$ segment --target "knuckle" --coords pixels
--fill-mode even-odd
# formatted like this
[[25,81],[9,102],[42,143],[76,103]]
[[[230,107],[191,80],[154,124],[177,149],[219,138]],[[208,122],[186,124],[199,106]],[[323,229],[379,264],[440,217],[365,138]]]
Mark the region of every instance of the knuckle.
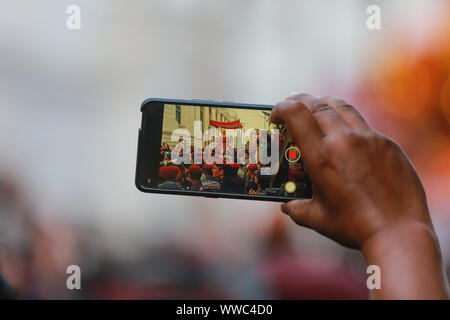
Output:
[[367,138],[363,135],[355,131],[351,130],[352,131],[348,131],[343,134],[343,139],[346,145],[350,147],[354,147],[358,148],[367,143]]
[[319,113],[317,112],[331,111],[332,109],[332,107],[325,103],[319,101],[311,106],[310,110],[312,114]]
[[354,106],[348,103],[344,102],[337,107],[338,108],[344,110],[352,111],[353,112],[357,112],[357,111],[354,107]]
[[374,134],[371,140],[371,149],[374,154],[383,154],[385,159],[389,159],[396,158],[400,155],[403,154],[403,150],[399,144],[393,140],[380,134]]
[[396,151],[400,151],[401,149],[400,145],[398,143],[391,139],[387,137],[383,136],[378,136],[378,140],[383,149],[388,150]]
[[332,152],[336,149],[341,147],[340,146],[342,145],[342,140],[340,135],[338,134],[334,134],[332,135],[328,135],[324,138],[322,148],[322,153],[328,155],[328,153]]
[[338,150],[342,150],[346,151],[350,149],[358,149],[364,147],[368,144],[368,140],[366,136],[359,133],[353,130],[346,130],[337,133],[331,136],[327,140],[326,147],[330,150],[334,151]]
[[395,154],[402,150],[398,143],[391,139],[379,134],[370,132],[368,133],[363,133],[353,130],[342,131],[328,136],[324,139],[322,147],[323,151],[322,154],[325,155],[326,161],[333,162],[334,157],[339,157],[350,152],[361,151],[378,154],[378,153],[391,154]]
[[304,112],[306,108],[304,104],[300,101],[296,100],[292,100],[292,102],[287,105],[284,111],[290,114],[301,112]]
[[402,150],[398,143],[391,139],[380,134],[376,133],[366,133],[361,135],[365,141],[366,146],[371,152],[387,154],[394,154]]
[[321,101],[325,103],[327,103],[331,101],[334,97],[327,95],[323,96],[322,96],[318,99]]

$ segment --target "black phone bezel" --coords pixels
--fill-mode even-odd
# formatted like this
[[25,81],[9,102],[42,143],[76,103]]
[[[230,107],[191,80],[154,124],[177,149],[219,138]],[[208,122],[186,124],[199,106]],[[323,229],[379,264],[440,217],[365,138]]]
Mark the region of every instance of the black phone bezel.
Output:
[[[141,127],[139,129],[137,159],[136,169],[135,184],[138,190],[147,193],[153,193],[179,195],[200,196],[210,198],[223,198],[285,202],[301,198],[278,196],[259,195],[237,194],[201,191],[179,190],[160,189],[160,188],[148,186],[142,183],[149,176],[152,182],[157,180],[157,174],[159,167],[159,158],[155,157],[158,161],[151,161],[149,155],[155,153],[159,154],[161,142],[162,122],[164,104],[174,104],[196,106],[221,107],[262,110],[273,110],[273,105],[236,103],[227,101],[200,100],[190,99],[192,100],[154,98],[148,98],[141,105],[142,118]],[[144,162],[148,165],[143,166]]]

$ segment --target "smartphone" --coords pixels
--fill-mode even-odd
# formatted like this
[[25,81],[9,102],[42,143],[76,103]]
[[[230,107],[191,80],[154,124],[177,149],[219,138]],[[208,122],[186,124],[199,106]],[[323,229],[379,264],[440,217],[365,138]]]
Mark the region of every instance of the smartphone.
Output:
[[273,105],[248,104],[202,100],[183,100],[151,98],[144,101],[141,106],[142,120],[139,131],[136,176],[135,182],[138,189],[143,192],[179,195],[276,201],[284,202],[293,199],[305,199],[312,197],[312,188],[307,169],[303,161],[302,152],[294,142],[284,125],[274,125],[269,120]]

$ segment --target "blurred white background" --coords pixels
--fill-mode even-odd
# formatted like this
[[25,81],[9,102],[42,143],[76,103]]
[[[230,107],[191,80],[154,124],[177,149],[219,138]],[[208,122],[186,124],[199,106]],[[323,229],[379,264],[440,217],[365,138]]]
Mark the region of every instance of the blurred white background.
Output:
[[[430,41],[447,26],[449,6],[447,1],[357,1],[277,1],[273,0],[229,1],[174,0],[148,1],[88,0],[46,1],[1,0],[0,7],[0,176],[16,185],[21,197],[15,204],[31,207],[28,214],[50,239],[51,256],[58,257],[57,269],[63,273],[67,264],[89,265],[101,256],[111,256],[113,260],[137,261],[153,247],[173,243],[189,247],[209,261],[218,261],[227,272],[236,269],[235,276],[245,277],[254,256],[258,255],[261,239],[278,219],[283,219],[296,252],[324,256],[331,261],[341,261],[343,256],[355,254],[310,231],[298,227],[279,215],[279,204],[253,201],[212,199],[144,194],[135,189],[134,182],[138,128],[140,124],[140,102],[149,97],[212,99],[251,103],[274,104],[294,90],[320,95],[338,95],[354,103],[362,102],[358,89],[364,79],[382,64],[383,57],[401,41],[403,50],[420,53],[436,44]],[[440,197],[433,206],[447,257],[449,221],[448,201]],[[366,7],[371,4],[379,4],[382,11],[382,30],[376,31],[366,29]],[[68,30],[66,9],[72,3],[81,7],[81,30]],[[375,127],[384,120],[371,103],[357,105]],[[6,261],[5,274],[17,288],[28,286]],[[233,297],[266,297],[259,288],[248,292],[230,285]],[[27,242],[29,237],[16,235],[3,236],[7,255],[18,241]],[[6,229],[13,230],[14,218],[5,218],[15,210],[9,207],[0,212]],[[48,292],[40,288],[33,293],[38,297],[62,296],[58,290]],[[26,269],[26,261],[17,264]],[[355,273],[365,275],[363,268]],[[45,269],[47,258],[41,263]]]

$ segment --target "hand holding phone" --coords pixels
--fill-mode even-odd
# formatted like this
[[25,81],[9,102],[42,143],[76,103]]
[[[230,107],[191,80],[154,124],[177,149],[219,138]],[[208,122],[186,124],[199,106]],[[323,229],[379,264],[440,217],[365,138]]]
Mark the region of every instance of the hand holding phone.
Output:
[[443,268],[439,246],[430,217],[423,187],[417,174],[411,163],[399,145],[372,129],[357,110],[345,101],[334,97],[316,97],[305,94],[292,94],[285,100],[276,105],[271,116],[271,121],[277,124],[285,124],[304,153],[304,163],[308,168],[314,191],[312,199],[306,200],[294,200],[282,205],[282,210],[286,213],[298,224],[312,229],[346,246],[362,250],[368,264],[378,266],[381,271],[381,289],[372,292],[375,298],[402,299],[448,299],[447,282]]

